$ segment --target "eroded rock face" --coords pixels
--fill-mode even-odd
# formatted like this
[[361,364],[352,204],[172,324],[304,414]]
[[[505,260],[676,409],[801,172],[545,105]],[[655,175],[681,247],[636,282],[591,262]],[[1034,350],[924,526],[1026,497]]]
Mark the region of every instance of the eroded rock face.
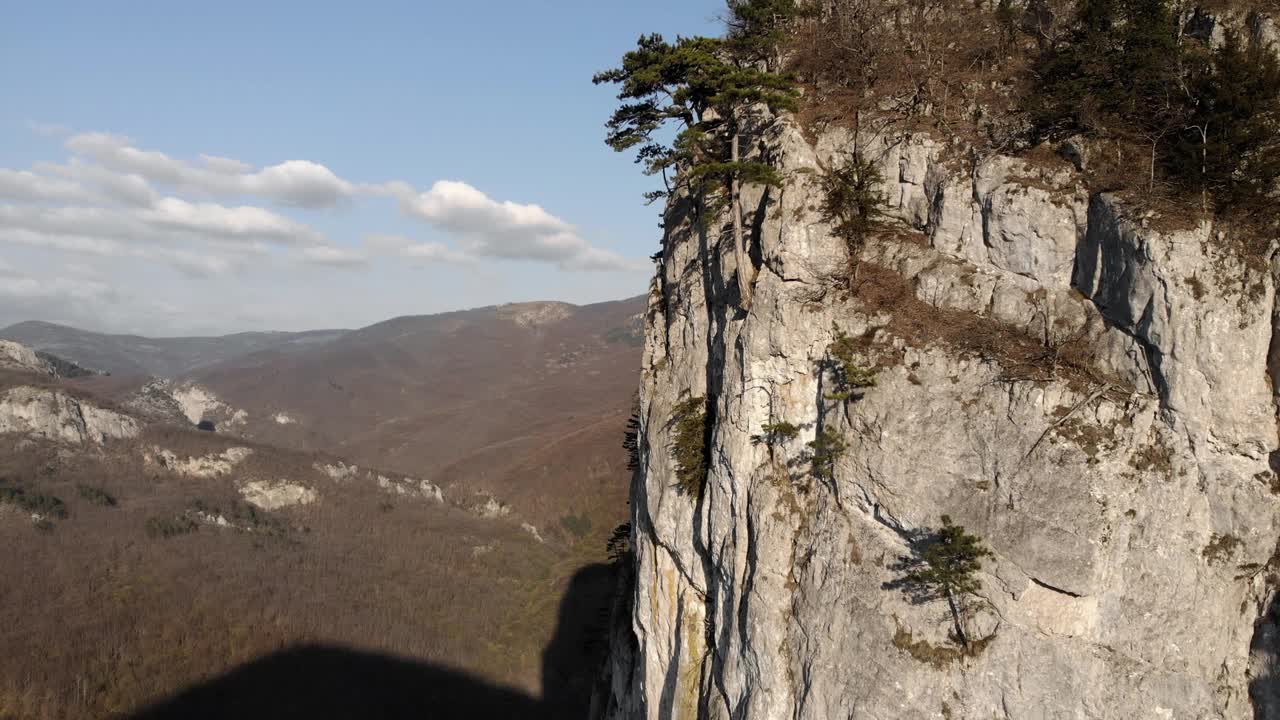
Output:
[[330,464],[314,463],[313,468],[325,475],[335,482],[345,482],[357,478],[361,469],[356,465],[348,465],[340,461],[335,464]]
[[493,519],[502,518],[510,515],[512,510],[510,505],[483,491],[476,491],[475,495],[481,499],[471,506],[471,511],[482,518]]
[[377,474],[376,479],[378,487],[383,491],[394,495],[420,498],[442,503],[444,500],[442,491],[438,486],[426,480],[420,480],[413,478],[395,478]]
[[211,390],[195,384],[169,385],[169,391],[187,419],[194,425],[206,419],[214,420],[220,429],[233,429],[244,426],[248,419],[247,411],[232,408],[217,397]]
[[[687,198],[668,207],[664,260],[652,287],[641,393],[640,473],[632,498],[636,578],[624,619],[614,630],[609,676],[594,705],[609,718],[1182,718],[1254,719],[1254,698],[1276,697],[1270,573],[1280,499],[1269,459],[1279,445],[1268,363],[1274,329],[1275,279],[1238,261],[1212,226],[1158,232],[1109,195],[1088,196],[1067,161],[990,158],[973,172],[949,165],[933,140],[910,136],[865,143],[885,174],[895,227],[870,240],[851,284],[845,246],[819,218],[820,195],[810,173],[851,148],[851,137],[831,132],[812,146],[789,123],[777,122],[762,130],[771,153],[792,180],[780,191],[745,193],[759,265],[750,310],[741,308],[730,239],[699,230]],[[967,627],[982,643],[966,657],[955,651],[946,603],[916,603],[892,586],[915,533],[938,526],[943,513],[983,538],[992,550]],[[709,471],[701,498],[680,493],[672,453],[672,408],[687,396],[708,397]],[[859,362],[878,367],[877,385],[849,402],[830,399],[832,375],[820,370],[835,329],[859,339]],[[847,444],[830,478],[816,479],[805,456],[807,443],[827,429]],[[801,427],[795,439],[760,443],[761,426],[780,421]]]
[[108,441],[137,437],[140,431],[140,425],[134,418],[98,407],[63,392],[51,389],[21,386],[0,393],[0,433],[22,433],[52,440],[72,443],[101,445]]
[[156,447],[146,454],[145,459],[148,463],[153,463],[180,475],[201,478],[213,478],[228,475],[241,463],[251,455],[253,451],[245,447],[231,447],[220,453],[185,458],[181,458],[171,451]]
[[492,520],[500,518],[506,518],[507,515],[511,515],[511,506],[486,492],[480,491],[476,491],[475,495],[481,499],[471,506],[471,511],[480,516]]
[[8,369],[47,374],[51,374],[48,364],[38,356],[36,352],[28,347],[12,341],[0,340],[0,369]]
[[314,463],[313,468],[335,482],[344,483],[354,481],[362,478],[378,487],[381,492],[397,496],[444,503],[444,493],[439,486],[427,480],[404,476],[389,476],[369,470],[362,471],[357,465],[349,465],[339,461],[335,464]]
[[133,412],[147,418],[162,422],[179,422],[187,420],[186,413],[173,396],[171,391],[172,385],[169,380],[156,378],[147,382],[125,401],[125,405]]
[[287,507],[311,504],[319,498],[315,490],[304,485],[281,479],[283,480],[256,480],[247,482],[240,486],[239,491],[246,502],[263,510],[271,511]]

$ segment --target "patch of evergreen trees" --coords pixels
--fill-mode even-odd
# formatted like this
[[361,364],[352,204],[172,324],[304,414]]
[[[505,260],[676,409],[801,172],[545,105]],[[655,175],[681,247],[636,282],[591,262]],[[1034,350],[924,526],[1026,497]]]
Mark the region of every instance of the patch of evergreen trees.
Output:
[[1158,178],[1179,190],[1201,193],[1206,209],[1256,208],[1280,178],[1280,144],[1275,140],[1280,99],[1280,67],[1270,49],[1230,31],[1216,49],[1181,33],[1180,19],[1169,0],[1081,0],[1069,31],[1060,42],[1049,45],[1035,66],[1036,88],[1028,102],[1035,130],[1041,138],[1052,139],[1077,134],[1139,144],[1149,151],[1147,188],[1152,190]]
[[706,481],[708,470],[707,450],[710,431],[707,414],[707,400],[704,396],[688,397],[676,404],[672,411],[670,423],[674,440],[671,451],[676,465],[677,486],[682,493],[695,499],[701,497]]

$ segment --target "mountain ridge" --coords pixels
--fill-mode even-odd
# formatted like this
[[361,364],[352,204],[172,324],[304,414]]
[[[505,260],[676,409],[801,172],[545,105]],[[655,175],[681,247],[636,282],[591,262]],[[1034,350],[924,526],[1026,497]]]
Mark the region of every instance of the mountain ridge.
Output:
[[[499,306],[468,316],[388,321],[352,338],[228,359],[207,377],[168,379],[131,376],[62,377],[28,347],[0,340],[0,407],[0,540],[23,556],[10,567],[19,575],[40,574],[39,582],[5,583],[5,606],[16,621],[0,633],[0,643],[14,650],[0,664],[0,717],[112,716],[153,705],[215,675],[234,676],[277,649],[321,642],[373,657],[395,655],[424,668],[450,668],[451,679],[501,683],[532,712],[558,717],[582,713],[601,648],[587,646],[614,583],[602,549],[624,503],[626,469],[619,446],[640,348],[603,337],[635,324],[635,299],[580,312],[557,303]],[[420,436],[388,437],[413,417],[362,426],[360,415],[346,427],[370,442],[362,454],[340,447],[344,425],[314,442],[300,442],[287,431],[315,434],[312,416],[294,409],[294,401],[319,396],[318,415],[347,416],[346,404],[380,415],[429,406],[436,418],[427,431],[447,436],[424,450]],[[425,458],[449,446],[455,454],[432,464],[438,473],[405,473],[377,461],[388,442]],[[582,399],[577,405],[547,405],[536,387],[541,376],[521,369],[543,366],[561,382],[551,392]],[[353,592],[378,598],[376,603],[343,599],[342,620],[333,620],[316,598],[342,598]],[[445,702],[467,702],[465,688],[431,690]],[[125,672],[109,656],[119,646],[137,658]],[[193,616],[182,587],[203,585]],[[448,389],[450,405],[429,403],[431,387]],[[280,408],[265,388],[291,388]],[[216,432],[200,432],[195,422],[216,416]],[[523,430],[498,444],[508,426]]]
[[[639,302],[637,297],[583,304],[546,300],[497,304],[437,313],[399,315],[358,328],[333,328],[298,331],[250,331],[216,335],[152,336],[98,332],[69,325],[39,320],[22,321],[0,329],[0,339],[15,341],[39,351],[51,353],[89,369],[114,374],[174,377],[252,356],[259,353],[286,352],[329,342],[348,335],[369,332],[394,325],[427,321],[445,322],[491,314],[535,327],[566,318],[570,315],[613,305]],[[547,313],[552,308],[560,308],[563,314]]]
[[298,332],[246,332],[219,336],[149,337],[137,335],[101,333],[44,321],[24,321],[0,329],[0,338],[21,343],[39,351],[49,352],[89,369],[115,374],[176,375],[224,359],[283,345],[325,341],[345,334],[347,330],[321,330]]

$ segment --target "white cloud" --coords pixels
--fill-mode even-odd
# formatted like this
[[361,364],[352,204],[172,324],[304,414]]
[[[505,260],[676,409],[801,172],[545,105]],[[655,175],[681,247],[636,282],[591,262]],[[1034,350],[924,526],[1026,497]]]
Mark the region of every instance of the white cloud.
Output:
[[74,153],[91,158],[110,170],[140,176],[148,181],[169,186],[183,192],[219,197],[259,196],[280,204],[308,208],[332,207],[357,193],[357,187],[339,177],[325,166],[306,160],[290,160],[252,172],[252,166],[236,160],[201,154],[203,165],[194,165],[155,151],[142,150],[133,146],[128,138],[106,133],[81,133],[66,140],[66,147]]
[[406,248],[414,244],[414,240],[400,235],[390,234],[375,234],[366,235],[363,239],[364,246],[374,253],[381,254],[399,254]]
[[319,242],[321,237],[316,231],[302,224],[264,209],[250,206],[231,207],[209,203],[193,203],[177,198],[162,198],[151,207],[134,209],[95,207],[57,207],[0,205],[0,226],[48,236],[108,238],[126,242],[173,243],[191,239],[249,244],[260,241],[282,244],[305,244]]
[[261,208],[250,206],[229,207],[213,203],[194,203],[171,197],[158,201],[153,207],[139,211],[138,216],[142,221],[163,228],[170,228],[198,235],[229,239],[261,239],[291,244],[317,241],[320,235],[310,228],[293,220]]
[[252,170],[253,166],[238,160],[205,154],[199,154],[201,159],[209,169],[215,172],[232,174],[239,173],[246,173]]
[[355,187],[337,176],[325,166],[305,160],[292,160],[265,168],[255,173],[235,176],[245,193],[263,196],[284,204],[310,208],[329,207],[354,194]]
[[38,235],[65,236],[128,237],[136,227],[129,224],[126,216],[116,211],[102,208],[61,207],[55,208],[32,206],[0,205],[0,226],[10,230],[21,230]]
[[38,278],[22,275],[12,269],[4,272],[5,282],[0,284],[0,297],[16,300],[38,300],[59,299],[86,302],[103,302],[115,300],[118,296],[114,289],[102,282],[83,279],[53,278]]
[[333,267],[354,267],[366,264],[368,259],[364,253],[334,246],[315,246],[306,248],[302,252],[302,258],[309,263]]
[[153,204],[158,198],[158,194],[141,175],[115,172],[101,166],[85,162],[78,158],[72,158],[67,164],[45,163],[36,163],[33,168],[41,173],[57,175],[77,183],[87,183],[96,187],[103,196],[95,200],[107,200],[133,206],[147,206]]
[[377,234],[366,236],[364,240],[366,247],[374,253],[404,257],[427,263],[473,264],[477,261],[476,257],[438,242],[419,242],[403,236]]
[[[252,249],[218,254],[196,252],[191,250],[139,245],[132,245],[109,239],[74,235],[49,235],[22,229],[4,228],[0,230],[0,244],[6,243],[99,257],[128,257],[154,260],[167,263],[186,275],[194,277],[206,277],[225,273],[244,263],[247,255],[252,254]],[[87,266],[71,263],[63,265],[63,269]]]
[[457,181],[437,181],[428,192],[417,194],[406,192],[407,186],[398,183],[394,186],[405,211],[448,229],[463,233],[482,232],[498,234],[526,234],[545,235],[572,232],[572,226],[548,213],[537,205],[522,205],[510,202],[499,203],[468,184]]
[[0,198],[31,202],[67,202],[80,203],[92,201],[93,195],[77,182],[63,179],[41,176],[29,171],[19,171],[0,168]]
[[174,185],[182,183],[184,164],[162,153],[137,149],[130,146],[128,138],[107,133],[93,132],[76,134],[66,140],[66,147],[75,153],[93,158],[112,170],[140,175],[149,179]]
[[613,252],[594,247],[577,234],[573,226],[536,205],[496,201],[466,183],[455,181],[438,181],[427,192],[417,193],[404,183],[395,182],[384,185],[385,191],[398,198],[402,212],[459,235],[463,248],[468,255],[551,262],[566,270],[636,270],[637,263]]
[[126,253],[123,244],[111,239],[71,234],[47,233],[16,227],[0,228],[0,243],[4,243],[47,248],[69,252],[101,256],[118,256]]
[[225,274],[242,263],[242,259],[230,257],[198,253],[182,250],[171,251],[163,250],[157,253],[156,257],[167,262],[172,266],[189,277],[204,278]]
[[650,263],[627,258],[617,253],[593,247],[588,247],[560,264],[565,269],[596,272],[647,270],[652,267]]
[[[498,201],[463,181],[439,181],[423,192],[403,182],[364,184],[349,182],[318,162],[295,159],[263,167],[207,153],[188,161],[136,146],[129,138],[105,133],[73,133],[65,128],[31,126],[34,131],[62,138],[69,154],[59,161],[39,162],[24,170],[0,168],[0,251],[8,262],[0,261],[0,318],[44,317],[89,326],[165,323],[159,303],[165,292],[185,304],[206,302],[188,297],[189,278],[209,279],[201,288],[239,287],[248,295],[274,292],[246,282],[274,252],[286,262],[270,264],[271,273],[295,273],[281,287],[307,286],[319,267],[360,269],[376,262],[414,266],[447,265],[475,270],[494,258],[546,263],[568,271],[633,270],[641,265],[588,242],[572,224],[535,204]],[[362,201],[374,205],[371,195],[393,200],[403,216],[427,223],[438,237],[416,239],[400,235],[368,235],[357,245],[332,241],[307,221],[319,213],[302,214]],[[364,275],[353,273],[315,285],[366,282]],[[100,270],[102,275],[71,271],[87,263]],[[27,264],[27,275],[13,269],[19,259]],[[237,308],[250,301],[236,294]],[[271,204],[298,208],[282,211]],[[261,327],[267,316],[250,323]]]
[[476,258],[472,255],[453,249],[441,243],[431,242],[413,244],[405,247],[402,251],[403,256],[427,262],[439,262],[461,264],[470,264],[476,262]]

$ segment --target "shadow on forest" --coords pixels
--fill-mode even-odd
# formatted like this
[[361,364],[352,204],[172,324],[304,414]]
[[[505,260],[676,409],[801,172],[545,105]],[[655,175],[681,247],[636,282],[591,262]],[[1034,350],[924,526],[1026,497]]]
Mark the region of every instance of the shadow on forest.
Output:
[[598,640],[613,590],[613,573],[608,565],[591,565],[576,572],[561,602],[556,632],[543,652],[543,691],[541,700],[516,689],[496,685],[463,672],[425,662],[335,646],[307,645],[289,648],[242,665],[221,676],[182,691],[130,716],[131,720],[209,719],[278,720],[293,718],[403,718],[452,720],[496,718],[586,718],[589,695],[605,649]]

